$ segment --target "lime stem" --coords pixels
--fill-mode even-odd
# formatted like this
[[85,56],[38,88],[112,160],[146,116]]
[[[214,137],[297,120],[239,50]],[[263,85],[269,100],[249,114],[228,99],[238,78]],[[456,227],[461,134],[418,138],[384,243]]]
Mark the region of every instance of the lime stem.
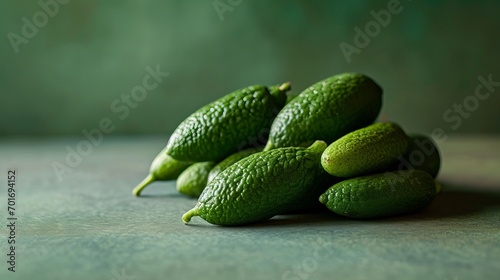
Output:
[[187,212],[182,216],[182,221],[183,219],[184,224],[188,224],[193,216],[199,216],[198,209],[199,208],[195,208],[197,207],[193,208]]
[[328,146],[326,142],[320,140],[316,140],[312,145],[308,147],[308,149],[319,153],[322,153],[327,147]]
[[264,147],[263,151],[268,151],[273,149],[274,147],[273,143],[269,140],[268,140],[265,147]]
[[286,102],[287,96],[286,92],[290,90],[291,89],[290,84],[289,82],[282,84],[278,86],[279,85],[270,86],[269,89],[269,93],[273,96],[277,106],[279,110],[280,109],[284,106]]
[[437,181],[435,181],[436,193],[437,194],[441,193],[442,191],[442,184],[441,184]]
[[290,90],[291,88],[291,83],[289,82],[284,82],[286,83],[281,84],[278,89],[281,91],[286,92]]
[[151,174],[148,175],[148,176],[135,187],[132,192],[135,196],[140,196],[141,193],[144,188],[155,180],[154,176]]

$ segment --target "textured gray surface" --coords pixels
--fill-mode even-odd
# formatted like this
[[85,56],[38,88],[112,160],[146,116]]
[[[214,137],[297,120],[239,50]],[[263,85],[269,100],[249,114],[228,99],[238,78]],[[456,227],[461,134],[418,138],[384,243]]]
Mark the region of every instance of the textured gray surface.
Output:
[[[245,227],[221,227],[211,225],[196,217],[188,227],[181,222],[181,215],[193,206],[196,201],[177,194],[173,182],[153,184],[144,191],[144,197],[136,198],[129,192],[144,176],[152,159],[165,143],[164,138],[109,138],[105,140],[59,181],[51,166],[55,160],[64,164],[67,146],[75,148],[81,139],[55,139],[39,141],[0,141],[0,219],[2,226],[0,233],[0,279],[235,279],[458,279],[498,279],[500,269],[500,138],[484,137],[468,138],[450,137],[448,141],[440,145],[445,162],[440,177],[446,189],[425,212],[409,216],[369,221],[349,220],[325,213],[279,216],[267,222]],[[17,273],[8,272],[6,260],[6,173],[10,167],[18,170],[17,231]]]

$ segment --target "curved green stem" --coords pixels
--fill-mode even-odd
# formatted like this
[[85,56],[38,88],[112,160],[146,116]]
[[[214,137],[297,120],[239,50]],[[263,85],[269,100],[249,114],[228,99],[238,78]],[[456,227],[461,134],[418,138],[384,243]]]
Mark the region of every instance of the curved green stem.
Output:
[[141,193],[144,188],[155,180],[154,176],[151,174],[149,174],[146,178],[137,185],[132,191],[132,193],[136,196],[140,196]]
[[290,90],[291,88],[291,84],[290,82],[286,82],[284,83],[279,86],[279,90],[283,92],[286,92]]
[[321,140],[316,140],[314,143],[307,148],[308,149],[318,153],[322,153],[327,147],[328,146],[327,143]]
[[268,151],[273,149],[274,147],[273,143],[269,140],[268,140],[263,150],[264,151]]
[[194,207],[196,208],[193,208],[187,212],[182,216],[182,219],[185,224],[188,224],[193,216],[199,216],[198,208]]
[[286,92],[287,92],[291,89],[291,85],[289,81],[280,85],[269,86],[269,91],[271,95],[272,95],[275,101],[278,108],[279,109],[280,109],[285,105],[287,97]]
[[436,189],[436,194],[440,194],[442,191],[442,184],[440,184],[436,179],[435,183]]

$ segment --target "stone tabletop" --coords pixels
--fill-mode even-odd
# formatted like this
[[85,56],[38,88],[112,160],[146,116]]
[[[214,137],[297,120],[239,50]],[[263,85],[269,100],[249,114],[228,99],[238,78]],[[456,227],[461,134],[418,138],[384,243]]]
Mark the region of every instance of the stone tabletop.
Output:
[[[165,137],[106,138],[100,143],[88,145],[82,138],[24,139],[0,140],[0,249],[0,279],[105,279],[109,280],[156,279],[270,279],[282,280],[329,279],[430,279],[451,280],[474,279],[498,279],[500,272],[500,138],[489,136],[450,136],[445,143],[439,143],[444,161],[439,177],[445,189],[425,211],[413,215],[368,221],[351,220],[325,212],[277,216],[267,222],[241,227],[223,227],[211,225],[195,216],[189,226],[182,223],[181,216],[197,202],[175,192],[175,182],[155,182],[138,198],[131,196],[131,190],[147,173],[151,160],[165,144]],[[15,214],[7,213],[8,170],[16,171]],[[9,271],[10,233],[8,217],[15,217],[15,272]]]

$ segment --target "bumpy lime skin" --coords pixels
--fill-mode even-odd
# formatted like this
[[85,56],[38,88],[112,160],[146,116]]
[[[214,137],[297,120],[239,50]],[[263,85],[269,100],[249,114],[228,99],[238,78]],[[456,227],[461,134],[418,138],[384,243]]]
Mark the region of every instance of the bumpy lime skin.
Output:
[[234,153],[215,165],[210,171],[209,175],[208,176],[208,182],[212,181],[217,175],[226,169],[233,164],[242,159],[248,156],[258,152],[262,151],[263,147],[258,147],[260,148],[251,148],[247,149]]
[[268,88],[264,86],[257,85],[244,88],[229,94],[199,109],[182,122],[173,133],[167,145],[167,154],[178,160],[199,162],[210,161],[219,161],[237,151],[239,147],[256,138],[263,131],[269,130],[272,120],[284,105],[286,100],[286,93],[291,87],[286,83],[279,87]]
[[429,174],[424,171],[418,170],[406,170],[408,171],[389,172],[363,176],[342,181],[334,185],[319,197],[320,202],[326,205],[329,209],[337,214],[353,218],[377,218],[389,216],[405,214],[421,210],[431,204],[436,194],[436,184],[433,178]]
[[266,145],[265,150],[281,147],[298,146],[306,147],[316,140],[321,140],[330,143],[347,133],[370,124],[377,118],[382,104],[382,89],[371,79],[365,75],[354,73],[344,73],[330,77],[311,86],[290,101],[280,112],[276,117],[271,127],[269,139]]
[[322,194],[329,188],[333,185],[343,180],[344,179],[332,176],[325,171],[321,167],[320,170],[316,176],[310,188],[310,191],[305,194],[300,200],[300,201],[295,204],[292,209],[282,213],[284,214],[297,213],[302,213],[312,211],[326,211],[324,206],[319,200],[318,202],[318,197]]
[[179,176],[176,182],[176,187],[178,192],[188,196],[195,197],[199,197],[202,192],[207,185],[208,175],[211,169],[214,167],[215,163],[213,162],[198,162],[200,163],[195,163],[182,172]]
[[376,123],[349,133],[332,143],[324,152],[321,159],[322,167],[329,173],[334,176],[346,178],[366,174],[387,168],[399,160],[397,159],[406,152],[408,144],[408,138],[404,131],[396,124],[392,123]]
[[326,142],[318,141],[308,148],[293,147],[276,149],[251,155],[230,166],[211,181],[201,195],[195,208],[187,212],[183,217],[185,223],[189,222],[192,216],[199,216],[210,223],[220,225],[239,225],[262,221],[289,210],[293,210],[295,206],[315,188],[314,182],[317,175],[321,170],[319,162],[322,151],[327,147]]

